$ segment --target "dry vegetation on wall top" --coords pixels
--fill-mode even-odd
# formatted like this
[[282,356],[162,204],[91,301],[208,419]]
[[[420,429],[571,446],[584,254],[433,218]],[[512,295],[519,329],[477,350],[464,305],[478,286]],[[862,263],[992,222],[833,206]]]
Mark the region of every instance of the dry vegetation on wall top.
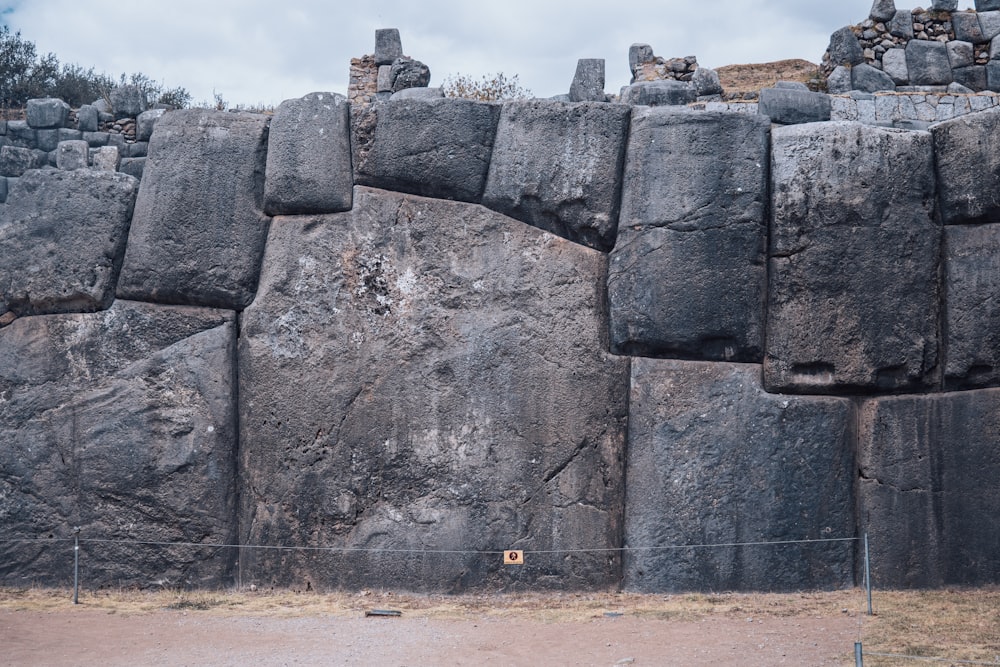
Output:
[[802,59],[790,59],[767,63],[727,65],[716,69],[720,82],[728,97],[750,94],[756,96],[762,88],[772,87],[777,81],[791,81],[805,83],[812,88],[819,75],[819,65]]

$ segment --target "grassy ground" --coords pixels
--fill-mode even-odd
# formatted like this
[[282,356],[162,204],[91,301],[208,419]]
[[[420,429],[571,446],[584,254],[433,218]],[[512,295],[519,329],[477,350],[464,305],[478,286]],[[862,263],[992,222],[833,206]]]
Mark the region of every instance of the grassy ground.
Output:
[[[438,619],[480,617],[531,619],[543,622],[583,621],[609,614],[621,614],[638,618],[688,621],[721,616],[740,618],[824,618],[843,615],[857,617],[866,655],[865,664],[877,666],[914,665],[913,658],[887,658],[870,655],[875,652],[1000,664],[1000,588],[970,590],[918,591],[876,591],[874,598],[875,616],[865,616],[866,600],[862,590],[787,594],[698,594],[648,595],[601,593],[528,595],[419,595],[366,591],[358,593],[298,593],[282,591],[81,591],[80,604],[118,614],[147,614],[170,609],[211,615],[289,617],[316,616],[357,616],[374,609],[400,610],[406,616]],[[71,591],[46,589],[0,589],[0,610],[64,611],[71,607]]]

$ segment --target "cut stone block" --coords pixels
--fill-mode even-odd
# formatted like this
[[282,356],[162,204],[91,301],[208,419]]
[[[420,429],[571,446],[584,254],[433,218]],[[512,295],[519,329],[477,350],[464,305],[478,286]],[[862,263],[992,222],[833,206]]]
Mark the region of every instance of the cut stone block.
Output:
[[83,132],[97,132],[99,128],[99,113],[95,107],[91,105],[82,105],[77,112],[77,129]]
[[631,108],[627,105],[600,103],[567,103],[536,99],[512,101],[503,105],[483,200],[484,204],[492,209],[587,246],[606,251],[613,248],[617,231],[621,184],[621,172]]
[[261,115],[192,109],[171,112],[160,119],[150,145],[149,155],[136,207],[117,296],[136,300],[242,309],[254,296],[269,220],[261,211],[266,152],[267,118]]
[[829,95],[805,90],[785,88],[765,88],[760,91],[758,113],[769,117],[772,122],[787,125],[828,121],[832,112],[832,104]]
[[676,549],[685,545],[851,538],[855,535],[853,409],[848,399],[773,395],[760,389],[760,366],[644,359],[632,360],[626,494],[624,588],[637,592],[832,589],[853,585],[854,546],[851,541],[808,544]]
[[937,377],[938,262],[941,232],[935,213],[934,163],[930,133],[880,128],[845,121],[775,129],[772,133],[772,201],[767,348],[764,365],[765,384],[769,390],[813,393],[891,391],[931,386]]
[[579,59],[575,74],[570,88],[569,95],[571,102],[605,102],[605,59]]
[[595,252],[477,206],[358,188],[351,213],[274,220],[258,297],[241,318],[240,378],[243,539],[247,542],[386,550],[381,552],[309,554],[244,551],[243,580],[263,585],[373,586],[435,591],[604,588],[620,581],[620,559],[616,552],[533,554],[531,568],[515,571],[490,554],[412,556],[391,549],[490,550],[498,546],[527,550],[602,549],[620,546],[628,361],[604,353],[601,289],[607,258]]
[[985,43],[989,40],[984,35],[980,23],[978,14],[970,12],[956,12],[951,15],[951,20],[954,30],[956,39],[977,44]]
[[398,58],[402,57],[403,53],[400,34],[398,29],[391,28],[389,29],[380,29],[376,30],[376,34],[375,51],[374,56],[376,65],[391,65]]
[[136,120],[136,142],[148,142],[152,136],[156,123],[165,113],[165,109],[150,109],[139,114]]
[[7,177],[19,177],[30,170],[39,169],[47,164],[47,155],[42,151],[5,145],[0,148],[0,175]]
[[945,85],[953,81],[947,46],[943,43],[935,41],[917,40],[911,40],[905,49],[909,77],[911,85]]
[[852,68],[852,89],[872,93],[882,91],[895,91],[895,84],[892,77],[888,73],[866,64],[860,64]]
[[264,195],[264,210],[268,215],[340,212],[351,208],[353,188],[351,156],[349,105],[345,97],[334,93],[316,92],[297,99],[283,101],[272,118],[269,132]]
[[947,224],[990,222],[1000,222],[1000,107],[963,116],[936,125],[931,129],[934,139],[940,203],[942,220]]
[[637,82],[624,88],[621,97],[621,103],[639,106],[681,106],[697,102],[698,90],[694,82],[685,82],[670,80]]
[[41,99],[31,99],[26,102],[25,116],[28,126],[35,129],[64,128],[71,108],[66,102],[56,98],[43,98]]
[[89,157],[89,147],[86,141],[63,141],[58,144],[57,149],[57,168],[63,170],[73,170],[87,168]]
[[96,149],[92,155],[91,160],[92,167],[97,170],[110,171],[117,171],[120,163],[120,155],[117,147],[107,146],[103,146]]
[[666,108],[651,108],[634,111],[625,166],[619,239],[611,255],[608,283],[612,351],[621,354],[749,361],[760,361],[763,353],[763,312],[766,283],[765,264],[768,151],[770,124],[763,116],[722,112],[687,113]]
[[829,45],[830,61],[833,65],[845,65],[852,66],[864,62],[864,55],[863,50],[858,39],[849,26],[845,26],[832,34]]
[[905,50],[901,49],[890,49],[883,54],[882,65],[883,63],[883,72],[889,76],[894,83],[901,85],[908,83],[909,79],[909,73],[906,58]]

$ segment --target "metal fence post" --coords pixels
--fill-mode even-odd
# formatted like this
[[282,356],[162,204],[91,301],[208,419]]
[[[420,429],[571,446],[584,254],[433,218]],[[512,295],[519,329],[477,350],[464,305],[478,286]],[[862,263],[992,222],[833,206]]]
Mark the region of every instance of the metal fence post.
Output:
[[74,527],[74,586],[73,603],[74,605],[78,604],[79,592],[79,539],[80,527]]
[[865,533],[864,538],[865,560],[865,585],[867,593],[867,612],[869,616],[873,615],[871,578],[870,563],[870,556],[868,534]]
[[855,642],[855,657],[856,667],[863,667],[863,650],[861,642]]

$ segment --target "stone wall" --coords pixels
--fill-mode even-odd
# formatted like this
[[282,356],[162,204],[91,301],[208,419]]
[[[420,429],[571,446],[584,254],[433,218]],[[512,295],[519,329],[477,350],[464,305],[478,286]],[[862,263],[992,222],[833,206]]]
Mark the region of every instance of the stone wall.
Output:
[[[986,110],[915,132],[842,121],[775,126],[762,114],[538,100],[494,104],[452,99],[391,99],[362,110],[338,94],[317,93],[281,104],[273,117],[200,110],[168,113],[154,128],[143,180],[95,169],[29,169],[11,187],[0,217],[0,366],[0,583],[64,583],[72,570],[66,547],[31,540],[71,535],[122,541],[82,548],[87,585],[291,585],[317,588],[382,586],[435,591],[610,588],[637,590],[785,590],[849,586],[858,581],[856,542],[835,540],[871,533],[876,586],[929,586],[1000,581],[998,512],[1000,312],[994,298],[1000,253],[1000,110]],[[503,566],[498,549],[525,549],[524,566]],[[803,540],[782,546],[675,547]],[[303,547],[303,551],[268,551],[251,545]],[[166,548],[128,541],[186,543]]]

